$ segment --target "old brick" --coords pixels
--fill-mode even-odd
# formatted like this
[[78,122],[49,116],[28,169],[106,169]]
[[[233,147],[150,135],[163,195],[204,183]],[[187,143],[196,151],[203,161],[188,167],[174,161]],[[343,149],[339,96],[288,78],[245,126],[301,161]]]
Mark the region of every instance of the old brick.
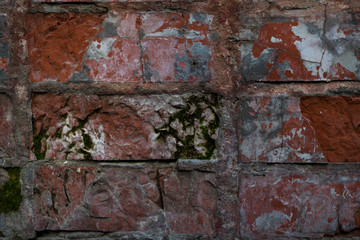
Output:
[[212,234],[216,207],[216,191],[214,185],[214,175],[209,173],[193,172],[179,172],[173,169],[165,168],[160,169],[150,168],[142,168],[138,169],[125,167],[120,168],[112,167],[99,168],[91,166],[63,166],[46,164],[34,168],[35,226],[36,231],[53,230],[115,231],[152,231],[159,235],[164,234],[167,229],[166,221],[168,225],[168,231],[174,234]]
[[8,22],[7,24],[8,19],[7,15],[3,14],[0,14],[0,81],[6,80],[9,79],[9,69],[8,69],[10,53],[9,52],[10,40],[8,36]]
[[167,95],[126,97],[116,96],[111,97],[79,94],[69,95],[38,94],[34,96],[32,100],[34,129],[33,144],[33,152],[38,159],[78,159],[111,160],[143,160],[184,158],[209,159],[215,156],[216,150],[217,130],[219,126],[219,120],[217,110],[217,97],[213,95],[175,95],[171,97]]
[[87,50],[91,39],[98,31],[104,17],[100,14],[75,14],[71,13],[47,14],[38,13],[27,15],[27,26],[28,32],[27,36],[28,42],[28,51],[30,66],[30,82],[53,81],[66,82],[73,75],[75,71],[80,71],[82,59]]
[[151,81],[210,81],[212,78],[213,65],[211,55],[211,47],[209,37],[212,21],[212,17],[206,14],[182,14],[177,13],[173,14],[147,14],[143,16],[143,23],[142,28],[146,38],[141,42],[145,52],[144,61],[144,76],[146,80]]
[[241,34],[241,38],[251,40],[250,43],[243,44],[242,49],[242,70],[244,78],[251,81],[298,81],[321,80],[356,80],[360,79],[358,71],[359,61],[357,50],[358,35],[357,12],[343,10],[339,12],[337,8],[329,8],[326,12],[324,7],[317,7],[310,10],[298,11],[278,12],[274,13],[270,21],[255,15],[253,16],[258,20],[251,21],[248,19],[243,19],[245,27]]
[[11,103],[8,97],[4,96],[5,95],[0,95],[0,101],[1,105],[0,110],[0,116],[1,120],[0,127],[0,158],[5,158],[14,157],[15,155],[15,146],[13,128],[13,112]]
[[360,137],[359,127],[360,121],[360,98],[356,97],[305,97],[301,99],[301,110],[304,116],[311,121],[311,123],[316,133],[317,138],[326,158],[331,162],[356,162],[360,161],[359,157]]
[[360,209],[360,205],[356,200],[359,196],[360,180],[358,174],[350,173],[345,173],[341,171],[329,173],[325,173],[309,172],[305,173],[276,169],[261,175],[245,174],[241,177],[239,191],[241,220],[240,225],[241,231],[241,235],[246,238],[266,238],[289,237],[317,237],[330,236],[342,232],[350,232],[356,230],[357,226],[357,213]]
[[160,177],[164,195],[163,199],[166,212],[166,218],[172,233],[183,234],[207,234],[209,235],[214,233],[214,225],[216,216],[217,202],[217,195],[215,187],[215,174],[204,174],[197,172],[178,172],[166,170],[160,172],[161,176]]
[[241,156],[241,161],[283,162],[321,162],[325,161],[315,133],[308,119],[303,117],[300,108],[300,99],[292,97],[250,97],[241,99],[239,110],[240,119],[239,124],[239,149]]
[[105,17],[98,14],[33,14],[28,16],[29,42],[28,49],[31,67],[30,81],[34,82],[47,81],[102,81],[111,82],[168,81],[176,82],[191,81],[211,81],[213,73],[213,64],[211,54],[210,34],[212,22],[212,16],[205,14],[159,13],[142,13],[110,11]]
[[[156,180],[156,169],[154,176],[151,169],[145,169],[141,170],[135,169],[107,168],[102,170],[93,167],[67,166],[55,166],[44,165],[35,168],[34,190],[35,196],[35,209],[36,213],[35,222],[35,229],[39,231],[48,230],[68,230],[131,231],[163,230],[164,226],[164,218],[161,212],[161,208],[158,204],[160,195]],[[151,188],[153,192],[149,191]]]

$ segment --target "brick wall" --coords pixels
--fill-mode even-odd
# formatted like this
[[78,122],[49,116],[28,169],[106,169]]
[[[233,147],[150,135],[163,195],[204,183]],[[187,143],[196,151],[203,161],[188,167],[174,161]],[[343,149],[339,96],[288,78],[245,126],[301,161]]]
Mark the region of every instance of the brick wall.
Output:
[[360,2],[347,0],[93,0],[1,0],[0,8],[0,238],[11,239],[305,239],[330,237],[347,238],[360,237]]

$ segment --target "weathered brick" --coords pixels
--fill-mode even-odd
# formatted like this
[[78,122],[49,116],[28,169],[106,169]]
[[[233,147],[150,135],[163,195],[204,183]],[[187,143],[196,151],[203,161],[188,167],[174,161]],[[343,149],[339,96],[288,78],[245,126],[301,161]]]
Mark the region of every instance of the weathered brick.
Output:
[[211,51],[210,36],[212,20],[212,16],[205,14],[159,13],[142,13],[110,11],[103,21],[103,16],[99,14],[33,14],[28,16],[29,41],[28,48],[31,66],[30,81],[34,82],[43,81],[98,81],[115,82],[164,81],[180,82],[185,81],[210,81],[213,74],[213,63],[211,57]]
[[37,94],[33,98],[32,103],[34,128],[33,147],[33,152],[38,159],[74,159],[115,160],[143,160],[184,158],[207,159],[214,157],[216,153],[217,130],[219,126],[217,95],[176,95],[170,96],[166,95],[144,96],[101,96],[76,94],[72,95]]
[[13,111],[10,99],[4,95],[0,95],[0,104],[1,102],[0,113],[1,122],[0,127],[0,158],[5,158],[14,157],[15,155],[15,146],[13,128]]
[[10,54],[9,52],[10,40],[8,36],[8,25],[7,21],[8,21],[7,15],[3,14],[0,14],[0,81],[6,80],[9,79],[9,71],[8,67]]
[[300,108],[300,102],[299,98],[291,97],[272,97],[250,97],[241,99],[239,109],[239,114],[240,118],[239,125],[239,148],[241,161],[281,162],[322,162],[326,161],[323,155],[315,133],[308,119],[303,117]]
[[274,169],[262,174],[243,174],[240,181],[239,194],[241,209],[240,207],[241,220],[240,225],[242,237],[247,238],[261,239],[265,238],[308,237],[318,237],[331,236],[342,233],[350,233],[359,229],[359,223],[358,218],[360,207],[360,203],[356,200],[359,198],[360,182],[359,174],[346,172],[342,170],[317,172],[311,171],[290,171],[278,169]]
[[104,167],[100,168],[92,166],[78,166],[74,165],[64,166],[46,164],[34,168],[35,227],[36,231],[54,230],[115,231],[141,231],[145,232],[152,231],[159,235],[169,232],[175,234],[212,234],[216,207],[216,193],[213,174],[197,172],[179,172],[173,169],[167,168],[158,169],[152,168]]
[[144,76],[146,80],[151,81],[210,81],[212,77],[213,65],[211,57],[210,33],[212,21],[212,17],[206,14],[179,14],[181,13],[163,14],[145,14],[143,17],[143,30],[146,38],[141,42],[145,52],[144,61]]
[[311,124],[315,131],[318,141],[325,156],[330,162],[359,162],[360,146],[360,97],[303,97],[301,100],[301,109],[303,116],[310,120]]
[[358,12],[351,10],[345,10],[341,11],[337,8],[330,8],[321,7],[308,10],[277,12],[273,13],[270,19],[255,15],[251,18],[245,14],[244,19],[244,28],[241,32],[241,38],[251,41],[242,45],[242,72],[245,79],[251,81],[299,81],[322,80],[356,80],[360,79],[359,70],[359,60],[357,48],[359,36],[358,30]]
[[38,13],[27,15],[27,27],[28,51],[30,67],[30,73],[29,77],[31,82],[54,81],[65,82],[73,75],[75,71],[80,71],[82,67],[81,63],[90,43],[90,41],[99,30],[102,21],[104,17],[100,14],[77,14],[71,13],[47,14]]
[[161,183],[163,190],[163,202],[166,213],[167,222],[172,233],[183,234],[206,234],[210,235],[214,233],[214,225],[216,217],[217,203],[217,195],[215,185],[215,174],[205,174],[198,172],[184,172],[180,173],[175,171],[166,169],[161,171]]

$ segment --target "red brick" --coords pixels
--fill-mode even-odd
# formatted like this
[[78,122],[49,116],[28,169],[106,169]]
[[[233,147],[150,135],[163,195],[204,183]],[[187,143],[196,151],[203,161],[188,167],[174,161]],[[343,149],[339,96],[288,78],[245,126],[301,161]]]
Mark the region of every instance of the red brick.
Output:
[[137,231],[156,230],[157,226],[163,228],[164,221],[159,204],[160,198],[160,194],[156,180],[157,172],[153,169],[145,169],[141,170],[137,169],[108,168],[100,170],[94,167],[68,166],[55,166],[44,165],[35,168],[35,178],[34,182],[35,196],[35,229],[39,231],[48,230],[87,230],[110,231]]
[[316,133],[317,138],[326,158],[331,162],[359,162],[360,146],[360,97],[303,97],[301,100],[301,109],[303,116],[309,119]]
[[[358,80],[360,77],[357,71],[359,63],[359,59],[357,51],[353,43],[360,33],[356,30],[358,27],[357,10],[340,10],[336,7],[327,8],[322,7],[301,11],[287,11],[279,13],[274,13],[270,20],[254,15],[257,19],[252,21],[244,18],[245,26],[240,38],[251,39],[250,43],[245,43],[242,47],[242,66],[244,78],[251,81],[295,81],[328,80]],[[283,17],[287,15],[291,17]]]
[[10,54],[9,52],[10,40],[8,36],[8,22],[7,24],[8,19],[7,15],[0,15],[0,81],[6,80],[9,79],[9,71],[8,66],[9,68],[9,62]]
[[[141,54],[137,44],[136,40],[128,39],[124,38],[124,39],[116,37],[111,47],[111,51],[103,58],[97,60],[93,59],[85,59],[84,63],[90,68],[90,72],[88,74],[94,81],[123,82],[140,81],[142,73],[142,68],[140,56]],[[101,49],[101,45],[102,39],[97,39],[91,44],[95,44]]]
[[164,206],[165,206],[167,222],[172,233],[183,234],[205,234],[209,235],[214,233],[214,225],[216,217],[217,203],[217,195],[215,187],[215,174],[204,174],[197,172],[186,172],[180,173],[173,171],[166,170],[161,172],[161,183],[164,190]]
[[91,39],[99,30],[100,25],[104,17],[100,14],[72,14],[74,13],[46,14],[39,13],[35,14],[31,14],[27,16],[27,27],[28,51],[30,66],[30,82],[52,81],[67,82],[75,71],[81,70],[81,61],[88,48]]
[[245,174],[241,177],[241,184],[239,191],[241,220],[240,224],[242,237],[251,238],[306,237],[317,237],[330,236],[344,232],[349,232],[354,231],[357,227],[357,213],[360,209],[360,205],[356,200],[359,196],[360,183],[359,174],[340,172],[328,172],[321,174],[313,172],[292,172],[275,169],[268,173],[259,175]]
[[0,127],[0,158],[5,158],[14,157],[15,155],[15,146],[13,129],[13,121],[14,121],[12,105],[9,98],[3,95],[0,95],[0,116],[1,120]]
[[172,169],[164,168],[160,169],[148,168],[138,169],[124,167],[120,168],[112,167],[101,168],[89,166],[73,166],[44,165],[35,167],[34,189],[35,195],[35,229],[39,231],[52,230],[81,231],[153,231],[160,235],[166,231],[175,234],[208,234],[213,233],[213,223],[216,211],[216,193],[213,174],[196,172],[178,172]]
[[[214,157],[216,153],[216,146],[218,122],[216,97],[212,95],[187,95],[170,97],[166,95],[129,97],[84,95],[80,94],[68,95],[38,94],[33,97],[32,104],[34,129],[33,152],[38,159],[65,159],[122,160],[141,160],[187,158],[195,158],[208,159]],[[198,120],[192,111],[202,115]],[[203,130],[204,126],[208,126],[206,135]]]
[[145,39],[141,42],[145,52],[144,61],[144,74],[145,80],[152,81],[211,81],[213,73],[213,66],[210,41],[209,36],[211,30],[212,16],[205,14],[184,14],[176,13],[170,14],[158,13],[156,14],[144,14],[143,19],[142,28],[145,34]]
[[323,155],[314,130],[308,119],[303,117],[300,108],[300,99],[292,97],[249,97],[241,100],[239,114],[240,118],[239,127],[239,148],[242,161],[280,162],[322,162],[326,161]]

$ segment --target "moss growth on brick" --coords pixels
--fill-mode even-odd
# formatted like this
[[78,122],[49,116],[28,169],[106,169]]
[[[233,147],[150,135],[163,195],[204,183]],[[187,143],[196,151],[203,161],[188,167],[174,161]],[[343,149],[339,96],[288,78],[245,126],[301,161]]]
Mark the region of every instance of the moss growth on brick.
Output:
[[88,134],[84,133],[83,129],[82,131],[82,135],[84,144],[84,148],[87,150],[89,150],[93,148],[94,146],[94,144],[91,138]]
[[[48,135],[46,135],[46,130],[42,129],[41,129],[38,135],[34,135],[33,137],[34,153],[39,161],[45,158],[47,149],[46,142],[44,147],[42,146],[42,142],[44,138],[48,138]],[[41,150],[44,149],[43,151]]]
[[[164,141],[170,136],[176,139],[176,147],[175,158],[205,159],[210,159],[214,154],[216,147],[216,141],[211,136],[215,134],[219,126],[219,119],[215,110],[218,106],[218,97],[215,95],[206,95],[202,96],[193,96],[188,99],[186,104],[182,109],[170,116],[168,122],[160,128],[156,129],[155,132],[159,134],[158,139]],[[178,132],[170,126],[176,119],[182,124],[182,130],[185,131],[189,128],[194,128],[194,134],[187,135],[183,138],[180,137]],[[200,129],[204,143],[199,145],[199,147],[205,147],[205,154],[196,149],[195,140],[196,122],[200,123]],[[207,108],[212,112],[214,119],[210,120],[208,124],[205,123],[206,118],[203,114]],[[202,106],[206,105],[206,107]]]
[[6,181],[0,188],[0,212],[3,213],[8,213],[14,211],[18,211],[20,206],[22,202],[21,186],[20,181],[20,177],[21,169],[19,168],[10,168],[6,169],[9,175],[9,180]]

